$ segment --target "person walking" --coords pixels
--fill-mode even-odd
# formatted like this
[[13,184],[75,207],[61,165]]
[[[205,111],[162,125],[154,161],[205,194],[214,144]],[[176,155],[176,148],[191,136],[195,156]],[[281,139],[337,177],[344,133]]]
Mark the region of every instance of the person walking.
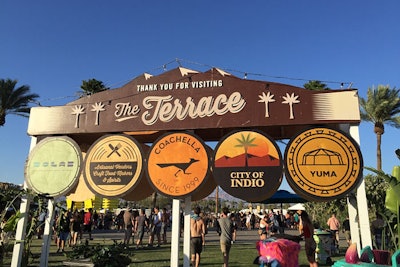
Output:
[[382,217],[379,213],[376,213],[376,219],[372,221],[371,225],[371,229],[374,237],[376,250],[377,249],[382,249],[382,240],[384,229],[386,225],[385,222]]
[[161,217],[161,236],[162,242],[163,244],[167,244],[167,231],[169,224],[169,217],[170,217],[169,213],[166,208],[163,208],[162,214]]
[[70,230],[70,220],[69,215],[67,210],[66,210],[61,213],[57,220],[56,226],[58,234],[57,245],[57,253],[61,252],[60,251],[64,253],[65,243],[66,243],[69,236]]
[[133,218],[134,220],[131,208],[128,208],[128,209],[124,211],[123,217],[124,225],[124,245],[126,249],[129,245],[132,234],[133,228],[133,223],[134,225]]
[[336,246],[338,249],[339,241],[339,233],[340,223],[338,219],[336,218],[336,214],[334,213],[332,213],[331,217],[328,219],[327,224],[330,230],[335,237]]
[[79,234],[81,230],[81,222],[79,218],[79,212],[76,210],[75,210],[72,216],[70,221],[71,223],[71,242],[71,246],[73,246],[77,245],[78,237]]
[[233,228],[233,223],[231,219],[230,219],[228,215],[230,210],[226,207],[222,208],[222,212],[218,221],[221,233],[220,238],[220,246],[223,257],[223,265],[224,267],[228,267],[229,265],[229,254],[231,247]]
[[301,233],[301,236],[303,236],[305,241],[305,250],[308,262],[310,267],[318,267],[318,263],[316,262],[315,257],[316,243],[313,237],[314,229],[313,225],[306,211],[302,211],[300,216],[301,218],[301,224],[299,225],[299,229]]
[[200,216],[200,209],[201,208],[197,207],[194,210],[194,215],[191,216],[190,221],[190,232],[191,240],[190,238],[191,250],[191,259],[192,267],[198,267],[200,263],[200,258],[203,246],[205,245],[205,225],[203,220]]
[[84,232],[88,232],[89,238],[89,240],[93,240],[92,235],[92,234],[93,214],[93,209],[91,208],[90,207],[86,213],[84,213],[83,223],[84,225]]
[[141,209],[138,217],[136,220],[136,224],[135,228],[137,232],[138,237],[137,238],[136,245],[136,249],[139,249],[139,245],[142,249],[143,247],[143,240],[144,234],[147,228],[149,227],[147,218],[145,213],[145,209]]

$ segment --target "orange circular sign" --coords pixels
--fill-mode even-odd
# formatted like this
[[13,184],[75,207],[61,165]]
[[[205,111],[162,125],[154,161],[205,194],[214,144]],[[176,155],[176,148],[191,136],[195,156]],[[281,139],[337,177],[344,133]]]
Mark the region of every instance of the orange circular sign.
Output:
[[131,191],[137,185],[143,169],[143,154],[141,145],[133,138],[127,135],[107,135],[97,140],[89,149],[85,158],[84,173],[85,182],[92,191],[97,194],[108,197],[119,197]]
[[155,190],[162,194],[173,197],[184,197],[194,192],[203,184],[209,173],[209,158],[205,144],[198,137],[193,134],[185,132],[179,132],[175,133],[168,133],[160,137],[152,146],[149,153],[147,163],[147,175],[151,184]]
[[307,199],[314,201],[326,201],[332,199],[340,198],[344,196],[355,188],[361,180],[362,176],[363,162],[362,156],[358,145],[353,139],[343,132],[328,128],[312,128],[304,131],[291,139],[285,151],[285,170],[287,180],[295,192]]

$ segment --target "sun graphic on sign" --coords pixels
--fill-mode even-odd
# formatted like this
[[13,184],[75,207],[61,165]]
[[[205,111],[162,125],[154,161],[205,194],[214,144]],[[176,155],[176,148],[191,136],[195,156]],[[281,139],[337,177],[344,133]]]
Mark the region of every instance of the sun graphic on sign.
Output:
[[256,156],[261,157],[269,155],[279,159],[278,151],[275,148],[274,144],[264,136],[256,132],[252,131],[242,131],[228,137],[224,142],[220,145],[216,154],[216,159],[217,159],[223,156],[235,157],[244,153],[249,154]]

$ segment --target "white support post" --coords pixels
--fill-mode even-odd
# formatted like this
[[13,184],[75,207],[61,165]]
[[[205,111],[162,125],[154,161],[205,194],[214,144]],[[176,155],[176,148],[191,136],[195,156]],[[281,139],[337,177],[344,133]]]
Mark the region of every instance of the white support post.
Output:
[[[21,198],[20,211],[21,216],[17,224],[17,226],[13,251],[11,265],[13,267],[18,267],[22,265],[22,261],[25,244],[26,229],[27,225],[29,208],[30,204],[30,197],[27,195],[25,195]],[[25,181],[24,184],[24,189],[28,189]]]
[[172,220],[171,241],[171,255],[170,266],[173,267],[178,267],[179,265],[179,248],[180,228],[180,200],[178,199],[173,199],[172,216]]
[[350,229],[351,239],[352,243],[356,243],[357,244],[357,248],[361,248],[360,234],[360,230],[358,218],[357,209],[357,205],[356,196],[352,194],[347,197],[348,211],[349,215]]
[[[18,222],[16,232],[12,258],[11,265],[13,267],[17,267],[21,266],[23,255],[24,248],[25,244],[26,229],[28,218],[28,214],[30,203],[30,199],[28,195],[24,195],[21,199],[20,211],[21,217]],[[37,142],[37,137],[31,137],[30,152],[34,148]],[[24,181],[24,189],[27,189],[27,185]]]
[[[367,201],[365,189],[364,177],[357,189],[357,200],[358,216],[358,220],[360,227],[361,243],[357,250],[360,250],[366,246],[372,246],[372,241],[371,237],[370,226]],[[350,134],[360,145],[359,130],[358,125],[356,126],[350,126]]]
[[48,208],[48,213],[45,219],[45,226],[43,235],[42,250],[40,265],[42,267],[47,267],[48,265],[48,257],[50,249],[51,239],[51,233],[52,233],[51,229],[51,225],[53,221],[54,217],[54,199],[49,199],[48,201],[48,205],[47,210]]
[[370,225],[366,195],[365,188],[365,184],[364,179],[363,179],[357,190],[357,202],[359,214],[359,220],[361,236],[361,244],[360,249],[364,247],[368,246],[372,247],[372,240],[371,236]]
[[183,267],[189,267],[190,265],[190,226],[191,206],[191,198],[189,195],[185,200],[185,208],[184,213],[185,211],[184,218],[184,238],[183,255],[184,253],[183,262]]

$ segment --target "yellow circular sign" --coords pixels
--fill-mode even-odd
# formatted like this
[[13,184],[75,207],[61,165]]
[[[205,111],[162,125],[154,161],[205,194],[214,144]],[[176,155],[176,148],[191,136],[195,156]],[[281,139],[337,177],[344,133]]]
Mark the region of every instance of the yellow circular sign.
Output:
[[314,201],[325,201],[342,197],[346,195],[356,187],[361,180],[362,176],[363,162],[362,156],[358,145],[353,139],[343,132],[328,128],[312,128],[304,131],[292,138],[285,150],[285,171],[288,182],[295,192],[307,199]]
[[97,140],[89,149],[85,158],[84,171],[84,175],[85,181],[90,189],[96,194],[108,197],[119,197],[131,191],[137,185],[143,169],[143,159],[141,145],[133,138],[127,135],[107,135]]
[[185,132],[178,132],[176,133],[168,133],[160,137],[151,147],[147,162],[147,176],[154,189],[162,194],[173,197],[182,197],[190,194],[194,192],[203,184],[209,173],[209,158],[205,144],[199,138],[192,134]]

